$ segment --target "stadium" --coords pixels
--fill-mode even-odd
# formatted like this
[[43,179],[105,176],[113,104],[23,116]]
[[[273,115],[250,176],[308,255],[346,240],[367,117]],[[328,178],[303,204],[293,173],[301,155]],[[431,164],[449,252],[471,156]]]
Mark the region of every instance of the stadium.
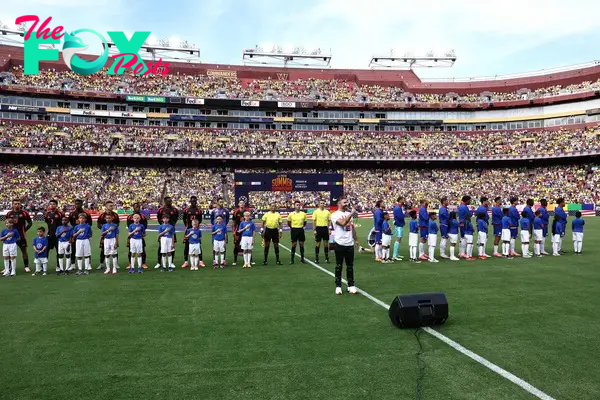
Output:
[[[369,69],[331,69],[329,53],[256,49],[243,50],[244,65],[198,63],[173,59],[166,66],[157,60],[161,50],[193,54],[197,49],[142,45],[153,57],[144,61],[153,74],[135,75],[132,67],[119,74],[106,74],[115,66],[110,58],[97,73],[80,74],[63,61],[66,52],[56,49],[56,60],[40,60],[37,73],[28,73],[27,32],[0,27],[0,33],[22,42],[0,44],[0,238],[3,248],[2,304],[0,314],[5,349],[0,361],[6,376],[0,398],[13,399],[138,399],[342,399],[600,399],[596,362],[599,265],[595,261],[600,229],[600,62],[508,76],[432,81],[419,77],[419,64],[455,63],[457,55],[373,57]],[[397,329],[390,317],[401,296],[419,295],[424,299],[433,292],[445,294],[447,318],[415,328]],[[98,55],[79,54],[79,64],[91,63]],[[377,67],[401,62],[408,68]]]

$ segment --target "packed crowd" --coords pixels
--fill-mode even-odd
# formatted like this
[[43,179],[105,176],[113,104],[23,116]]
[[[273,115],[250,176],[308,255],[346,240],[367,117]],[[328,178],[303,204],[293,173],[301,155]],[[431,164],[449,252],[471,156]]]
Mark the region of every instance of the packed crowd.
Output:
[[[175,207],[184,208],[191,195],[197,196],[199,206],[206,210],[219,198],[229,199],[225,205],[232,206],[234,189],[233,182],[233,172],[269,172],[261,169],[252,170],[228,171],[217,169],[181,168],[93,167],[47,166],[41,167],[14,164],[0,166],[0,209],[9,209],[12,198],[22,199],[26,210],[41,211],[52,197],[58,199],[61,205],[70,205],[77,198],[81,198],[89,209],[94,209],[99,201],[110,199],[114,201],[117,208],[130,208],[134,202],[142,202],[145,208],[152,210],[160,206],[160,199],[166,195],[172,196]],[[600,203],[600,167],[589,165],[564,166],[512,169],[500,168],[491,170],[479,169],[419,169],[369,170],[288,170],[279,172],[294,173],[339,172],[344,175],[344,192],[359,210],[371,210],[376,200],[382,199],[387,205],[392,205],[399,194],[405,196],[409,204],[417,205],[420,199],[428,199],[433,207],[439,206],[438,200],[443,196],[456,200],[465,193],[492,198],[500,194],[504,196],[518,196],[522,202],[528,197],[552,199],[558,193],[566,199],[567,203]],[[329,199],[329,193],[301,192],[251,192],[249,201],[255,208],[264,209],[274,202],[281,208],[289,208],[297,199],[307,208],[315,206],[320,198]]]
[[401,87],[372,85],[361,85],[343,80],[301,79],[292,81],[282,80],[246,80],[198,75],[178,74],[134,76],[127,72],[122,75],[107,75],[101,72],[91,75],[82,75],[69,71],[41,70],[38,75],[24,75],[22,65],[11,70],[14,78],[4,83],[26,86],[31,86],[63,90],[94,91],[173,96],[191,96],[205,98],[215,98],[265,100],[343,101],[385,103],[392,102],[442,103],[463,102],[481,102],[492,101],[496,102],[536,98],[591,91],[600,88],[600,80],[595,82],[587,81],[563,87],[556,85],[525,92],[490,92],[489,97],[478,94],[466,94],[461,97],[445,94],[417,93],[406,95]]
[[8,123],[0,128],[0,147],[15,148],[38,148],[50,150],[93,151],[190,154],[225,155],[244,154],[262,156],[299,156],[378,157],[434,156],[488,156],[547,155],[600,149],[600,127],[573,130],[563,129],[535,131],[499,131],[483,133],[445,132],[410,132],[394,133],[388,132],[290,131],[262,130],[159,128],[130,126],[76,125],[25,125]]

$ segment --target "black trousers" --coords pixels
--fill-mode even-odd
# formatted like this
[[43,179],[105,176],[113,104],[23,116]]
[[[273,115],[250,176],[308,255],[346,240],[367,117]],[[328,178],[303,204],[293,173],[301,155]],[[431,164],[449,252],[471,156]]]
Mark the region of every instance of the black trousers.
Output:
[[336,258],[335,277],[335,283],[336,287],[342,287],[342,274],[343,264],[346,263],[346,277],[348,282],[348,286],[354,286],[354,246],[342,246],[336,243],[334,246],[335,258]]

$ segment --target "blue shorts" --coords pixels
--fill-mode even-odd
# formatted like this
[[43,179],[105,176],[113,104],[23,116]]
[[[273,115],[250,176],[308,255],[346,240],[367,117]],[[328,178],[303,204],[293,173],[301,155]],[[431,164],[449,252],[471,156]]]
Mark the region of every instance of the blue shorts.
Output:
[[543,237],[547,237],[548,235],[548,229],[547,224],[546,226],[542,228],[543,233]]
[[493,230],[494,236],[499,237],[501,237],[502,230],[502,226],[500,225],[493,225]]
[[428,227],[419,227],[420,235],[420,236],[422,239],[426,239],[428,236],[429,232]]
[[448,230],[449,230],[447,225],[440,225],[440,234],[442,238],[448,238]]
[[396,226],[395,229],[395,235],[397,238],[401,238],[403,237],[404,227],[402,226]]
[[459,227],[459,230],[461,238],[463,238],[465,235],[465,228],[466,227],[463,226]]
[[518,228],[514,227],[513,229],[511,226],[510,230],[511,236],[512,239],[516,239],[518,236]]
[[376,244],[381,244],[382,242],[382,232],[380,231],[376,231],[375,234],[376,235],[375,240]]

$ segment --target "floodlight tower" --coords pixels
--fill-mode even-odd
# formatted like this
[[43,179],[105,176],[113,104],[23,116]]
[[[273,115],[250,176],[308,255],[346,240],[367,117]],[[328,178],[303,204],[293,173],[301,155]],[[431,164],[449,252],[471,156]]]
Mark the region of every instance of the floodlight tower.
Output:
[[376,69],[398,69],[429,68],[448,68],[453,66],[457,59],[455,51],[451,50],[447,51],[442,54],[437,54],[432,51],[428,51],[425,55],[416,56],[409,52],[405,52],[401,55],[393,49],[391,49],[388,55],[373,56],[369,64],[369,68]]
[[[178,46],[172,46],[168,39],[161,39],[155,44],[151,44],[146,42],[141,46],[139,55],[143,58],[145,53],[150,53],[153,63],[160,59],[167,61],[179,62],[183,61],[200,63],[200,49],[186,41],[182,41]],[[117,48],[113,41],[108,41],[107,43],[110,55],[114,55],[119,53]]]
[[332,56],[330,51],[326,53],[319,48],[308,50],[301,46],[295,47],[292,49],[284,49],[280,46],[274,46],[271,48],[265,48],[258,46],[254,48],[243,50],[242,62],[246,65],[283,66],[284,68],[289,66],[298,67],[312,67],[329,68]]

